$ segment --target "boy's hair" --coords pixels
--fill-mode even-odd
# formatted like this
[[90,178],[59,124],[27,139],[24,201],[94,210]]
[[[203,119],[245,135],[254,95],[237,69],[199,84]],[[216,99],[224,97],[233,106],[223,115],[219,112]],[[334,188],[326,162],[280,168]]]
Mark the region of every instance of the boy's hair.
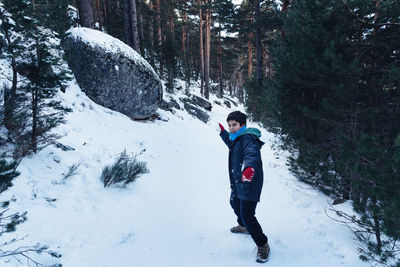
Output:
[[234,120],[235,121],[239,122],[241,126],[246,124],[246,118],[247,116],[243,113],[239,111],[234,111],[229,114],[227,118],[227,122]]

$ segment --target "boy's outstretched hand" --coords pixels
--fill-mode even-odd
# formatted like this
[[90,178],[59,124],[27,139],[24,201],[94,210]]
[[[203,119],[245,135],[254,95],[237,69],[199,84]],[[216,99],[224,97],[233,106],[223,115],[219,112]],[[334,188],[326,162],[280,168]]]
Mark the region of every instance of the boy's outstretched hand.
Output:
[[225,130],[224,129],[223,125],[222,125],[219,123],[220,130],[221,132]]
[[242,174],[241,178],[243,182],[252,182],[253,176],[254,178],[255,170],[251,167],[249,167],[245,169]]

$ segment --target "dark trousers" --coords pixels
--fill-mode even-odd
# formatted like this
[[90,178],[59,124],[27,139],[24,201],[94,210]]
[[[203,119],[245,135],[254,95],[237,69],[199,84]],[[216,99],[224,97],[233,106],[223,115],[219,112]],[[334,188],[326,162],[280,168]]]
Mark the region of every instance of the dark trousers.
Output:
[[255,216],[255,212],[257,204],[257,201],[248,201],[233,197],[231,197],[230,202],[232,208],[237,216],[237,221],[241,226],[245,226],[247,230],[258,247],[265,245],[268,240],[267,236],[264,234],[262,229]]

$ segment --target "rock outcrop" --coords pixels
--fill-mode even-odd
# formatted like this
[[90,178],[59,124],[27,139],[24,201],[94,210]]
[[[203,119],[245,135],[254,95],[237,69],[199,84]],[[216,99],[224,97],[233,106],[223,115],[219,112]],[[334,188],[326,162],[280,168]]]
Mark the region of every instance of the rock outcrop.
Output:
[[196,95],[192,95],[191,98],[192,101],[191,102],[199,106],[200,106],[209,111],[211,111],[212,107],[212,104],[206,99],[202,97]]
[[65,51],[67,61],[80,87],[86,94],[90,98],[96,103],[111,109],[122,113],[134,119],[144,119],[152,116],[159,107],[162,100],[162,85],[159,78],[151,66],[135,51],[130,47],[119,40],[99,31],[86,28],[75,28],[68,31],[66,36],[62,41],[62,45]]
[[199,108],[187,102],[185,102],[184,105],[184,109],[191,115],[205,123],[206,123],[209,121],[210,117],[207,113],[203,111]]

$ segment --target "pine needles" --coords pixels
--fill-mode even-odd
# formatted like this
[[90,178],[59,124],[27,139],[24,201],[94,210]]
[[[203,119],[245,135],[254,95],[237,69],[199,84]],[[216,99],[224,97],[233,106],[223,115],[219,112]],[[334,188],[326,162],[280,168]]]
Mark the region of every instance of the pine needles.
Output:
[[105,167],[102,172],[101,176],[101,180],[104,184],[104,188],[113,185],[117,187],[125,188],[128,184],[132,182],[143,174],[148,173],[149,171],[146,166],[147,164],[144,162],[137,161],[136,155],[132,156],[127,155],[126,150],[124,150],[112,165]]

